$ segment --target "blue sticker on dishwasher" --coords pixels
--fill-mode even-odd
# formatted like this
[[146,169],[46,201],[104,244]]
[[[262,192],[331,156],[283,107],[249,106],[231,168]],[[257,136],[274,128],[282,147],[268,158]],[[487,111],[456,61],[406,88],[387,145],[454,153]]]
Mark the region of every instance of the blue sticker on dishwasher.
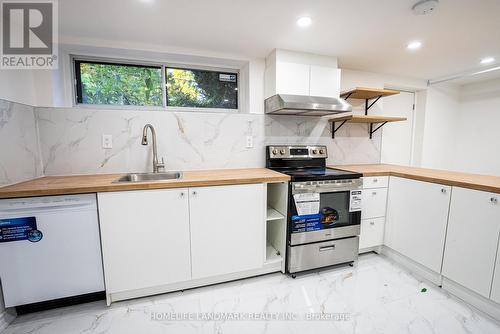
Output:
[[28,240],[33,242],[37,242],[41,240],[43,236],[42,232],[37,229],[36,217],[20,217],[22,218],[0,219],[0,243],[24,240]]

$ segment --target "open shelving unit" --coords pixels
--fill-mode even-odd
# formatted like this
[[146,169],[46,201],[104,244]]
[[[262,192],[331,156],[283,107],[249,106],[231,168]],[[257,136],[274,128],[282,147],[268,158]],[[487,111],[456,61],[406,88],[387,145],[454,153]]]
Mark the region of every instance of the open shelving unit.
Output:
[[[407,119],[403,117],[368,115],[368,110],[381,98],[387,96],[398,94],[401,92],[397,90],[384,89],[357,87],[357,88],[347,91],[341,93],[340,96],[346,100],[350,98],[366,100],[365,101],[364,115],[355,115],[351,114],[347,115],[342,114],[335,117],[330,118],[329,121],[331,125],[332,138],[335,138],[335,134],[345,123],[364,123],[369,124],[369,137],[372,138],[374,133],[388,123],[391,122],[405,121]],[[336,122],[340,122],[340,125],[336,126]],[[374,124],[379,124],[378,126],[374,127]]]
[[281,183],[271,183],[267,184],[266,238],[265,266],[274,268],[283,272],[285,272],[285,262],[284,258],[286,251],[286,225],[287,221],[286,217],[288,198],[288,182],[283,182]]

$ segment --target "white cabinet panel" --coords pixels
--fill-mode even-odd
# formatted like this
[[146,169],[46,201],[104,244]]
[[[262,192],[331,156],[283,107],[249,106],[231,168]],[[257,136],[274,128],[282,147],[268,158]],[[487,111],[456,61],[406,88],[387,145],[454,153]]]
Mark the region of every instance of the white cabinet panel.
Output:
[[246,270],[262,268],[264,260],[265,238],[265,189],[263,184],[251,184],[249,185],[240,185],[190,188],[189,199],[190,203],[192,265],[193,279],[238,272]]
[[384,241],[386,245],[417,262],[436,272],[440,273],[443,254],[451,187],[437,184],[418,181],[395,177],[390,177],[385,234]]
[[128,191],[121,192],[99,193],[98,199],[103,257],[104,261],[106,289],[108,293],[113,293],[162,285],[191,279],[190,246],[188,195],[187,189]]
[[363,187],[364,189],[375,188],[384,188],[388,187],[389,181],[389,177],[387,176],[376,176],[372,177],[363,177]]
[[489,299],[493,275],[500,227],[500,206],[490,199],[499,197],[486,192],[454,187],[452,193],[450,210],[445,249],[442,274],[446,277],[476,292]]
[[[493,279],[491,292],[490,297],[490,299],[499,304],[500,304],[500,244],[498,248],[497,247],[497,252],[495,268]],[[500,202],[500,195],[499,197],[497,193],[496,197]]]
[[338,98],[340,94],[340,69],[322,66],[312,65],[310,67],[310,88],[309,95],[313,96],[334,97]]
[[305,64],[292,63],[282,62],[278,62],[276,66],[276,94],[282,94],[309,95],[310,75],[310,66]]
[[386,211],[387,195],[387,188],[380,188],[376,189],[363,189],[362,198],[362,219],[371,218],[381,217],[385,216]]
[[379,218],[369,219],[363,219],[361,222],[361,230],[360,235],[359,248],[361,249],[378,246],[382,245],[384,240],[384,228],[385,220],[384,216]]

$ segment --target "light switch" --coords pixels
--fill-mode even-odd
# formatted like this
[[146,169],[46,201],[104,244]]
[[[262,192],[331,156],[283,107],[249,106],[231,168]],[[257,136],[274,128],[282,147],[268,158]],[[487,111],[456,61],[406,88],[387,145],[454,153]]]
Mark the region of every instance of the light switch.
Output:
[[253,136],[247,136],[246,139],[246,148],[253,148]]
[[105,149],[112,149],[113,145],[113,140],[112,135],[107,135],[103,134],[102,137],[102,148]]

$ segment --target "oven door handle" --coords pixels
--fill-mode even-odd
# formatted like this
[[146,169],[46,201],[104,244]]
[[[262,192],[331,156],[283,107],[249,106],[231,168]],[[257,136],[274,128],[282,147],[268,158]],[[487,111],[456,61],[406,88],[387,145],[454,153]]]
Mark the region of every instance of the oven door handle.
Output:
[[319,247],[319,250],[320,252],[333,250],[335,249],[335,245],[329,245],[331,246],[327,246]]

